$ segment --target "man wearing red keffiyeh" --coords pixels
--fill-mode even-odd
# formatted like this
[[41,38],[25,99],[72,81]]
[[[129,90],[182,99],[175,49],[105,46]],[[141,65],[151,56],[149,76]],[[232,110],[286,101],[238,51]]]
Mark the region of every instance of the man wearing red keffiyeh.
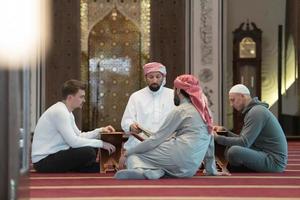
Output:
[[158,179],[164,176],[173,177],[192,177],[198,170],[200,165],[204,160],[206,175],[229,175],[223,174],[217,172],[215,164],[214,149],[214,139],[211,133],[212,127],[212,119],[207,106],[206,99],[200,87],[197,79],[191,75],[180,75],[174,82],[174,104],[177,105],[167,117],[163,124],[158,131],[151,135],[150,138],[132,148],[124,152],[127,159],[127,169],[118,171],[115,176],[118,179]]
[[212,117],[209,110],[208,106],[207,99],[199,85],[198,81],[194,76],[190,75],[182,75],[178,77],[177,77],[174,82],[174,87],[185,91],[189,96],[192,103],[195,107],[199,113],[203,120],[203,121],[207,123],[209,133],[213,132],[212,131]]

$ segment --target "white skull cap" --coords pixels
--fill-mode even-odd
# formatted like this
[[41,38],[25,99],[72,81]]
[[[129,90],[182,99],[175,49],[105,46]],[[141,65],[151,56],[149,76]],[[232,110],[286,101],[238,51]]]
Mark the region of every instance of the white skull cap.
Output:
[[230,89],[229,94],[233,93],[237,93],[241,94],[250,95],[250,91],[249,90],[245,85],[241,84],[236,84],[238,85],[235,85]]

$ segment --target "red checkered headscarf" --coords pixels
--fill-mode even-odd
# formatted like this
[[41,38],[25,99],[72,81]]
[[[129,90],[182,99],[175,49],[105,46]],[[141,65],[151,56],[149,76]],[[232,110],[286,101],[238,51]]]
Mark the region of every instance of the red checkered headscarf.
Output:
[[181,75],[177,77],[174,81],[174,85],[176,88],[184,90],[190,97],[192,103],[195,107],[199,113],[203,120],[208,126],[208,129],[209,133],[212,133],[213,123],[212,117],[209,110],[206,96],[205,95],[202,91],[201,87],[199,86],[199,82],[197,78],[192,75],[186,75]]
[[166,67],[162,64],[157,62],[153,62],[145,64],[143,68],[144,70],[144,75],[146,76],[148,73],[153,72],[159,72],[165,77],[167,73],[166,71]]

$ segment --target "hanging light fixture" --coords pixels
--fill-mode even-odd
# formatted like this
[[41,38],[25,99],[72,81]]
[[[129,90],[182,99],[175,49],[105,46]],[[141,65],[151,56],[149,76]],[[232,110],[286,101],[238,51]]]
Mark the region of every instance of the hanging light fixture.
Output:
[[115,6],[112,11],[112,14],[111,15],[113,20],[115,21],[117,17],[117,10]]

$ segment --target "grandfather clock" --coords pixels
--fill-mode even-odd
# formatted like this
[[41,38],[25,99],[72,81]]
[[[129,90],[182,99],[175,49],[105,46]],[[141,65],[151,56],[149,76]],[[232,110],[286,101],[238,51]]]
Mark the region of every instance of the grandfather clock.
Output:
[[[250,91],[252,97],[257,96],[260,100],[261,94],[261,53],[262,55],[261,44],[262,32],[253,22],[249,23],[247,20],[247,24],[243,23],[233,32],[233,83],[237,84],[241,83],[248,87]],[[234,131],[239,133],[242,127],[243,123],[243,116],[235,110],[234,113]]]

